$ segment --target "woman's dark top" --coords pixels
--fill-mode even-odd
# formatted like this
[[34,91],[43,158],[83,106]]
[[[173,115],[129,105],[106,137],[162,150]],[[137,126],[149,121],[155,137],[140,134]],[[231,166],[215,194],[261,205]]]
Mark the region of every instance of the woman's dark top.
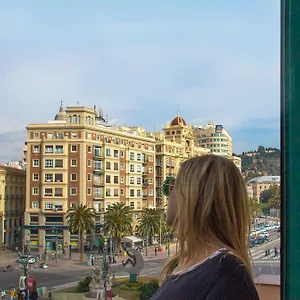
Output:
[[222,252],[217,255],[197,266],[193,269],[179,275],[173,275],[169,277],[151,299],[152,300],[204,300],[259,300],[259,298],[254,284],[247,270],[243,264],[242,260],[231,254]]

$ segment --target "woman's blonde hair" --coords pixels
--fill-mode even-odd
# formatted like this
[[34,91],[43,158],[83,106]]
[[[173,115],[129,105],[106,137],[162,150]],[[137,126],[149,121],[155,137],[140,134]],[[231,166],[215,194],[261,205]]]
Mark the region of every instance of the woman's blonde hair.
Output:
[[172,273],[177,264],[193,259],[201,246],[205,245],[209,247],[217,245],[212,245],[212,241],[217,240],[223,245],[233,250],[235,255],[241,258],[249,272],[252,275],[249,246],[249,235],[251,226],[248,199],[245,184],[242,176],[240,172],[233,162],[223,157],[215,155],[203,155],[185,161],[181,166],[175,181],[174,191],[178,207],[177,213],[174,221],[174,225],[177,231],[178,245],[178,251],[166,264],[161,274],[164,279]]

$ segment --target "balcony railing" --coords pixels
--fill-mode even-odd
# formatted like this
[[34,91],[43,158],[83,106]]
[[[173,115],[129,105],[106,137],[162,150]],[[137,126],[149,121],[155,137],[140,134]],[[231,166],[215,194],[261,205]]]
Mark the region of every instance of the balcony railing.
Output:
[[94,186],[104,186],[104,181],[101,180],[99,181],[94,180],[93,183]]

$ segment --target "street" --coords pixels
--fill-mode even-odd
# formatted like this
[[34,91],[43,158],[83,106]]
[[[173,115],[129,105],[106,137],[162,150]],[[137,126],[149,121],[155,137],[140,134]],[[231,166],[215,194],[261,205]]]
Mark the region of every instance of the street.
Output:
[[[84,265],[74,261],[64,261],[62,260],[58,266],[54,265],[49,266],[49,269],[32,269],[31,274],[36,280],[40,288],[45,286],[49,289],[66,284],[77,281],[87,276],[92,275],[93,271],[93,267]],[[251,249],[251,252],[254,264],[254,273],[256,277],[262,274],[269,274],[280,275],[280,256],[275,258],[273,252],[274,247],[280,248],[280,240],[276,234],[276,239],[269,242],[258,247]],[[9,289],[13,286],[18,287],[19,278],[22,273],[17,263],[13,264],[14,270],[9,272],[0,272],[0,288]],[[144,264],[144,268],[141,273],[141,275],[155,276],[159,274],[166,260],[165,254],[158,259],[152,255],[148,257]],[[115,271],[115,276],[128,276],[128,273],[124,271],[123,267],[120,263],[112,266],[112,270]],[[271,256],[265,259],[265,251],[268,247],[271,251]],[[63,263],[70,264],[63,267]]]

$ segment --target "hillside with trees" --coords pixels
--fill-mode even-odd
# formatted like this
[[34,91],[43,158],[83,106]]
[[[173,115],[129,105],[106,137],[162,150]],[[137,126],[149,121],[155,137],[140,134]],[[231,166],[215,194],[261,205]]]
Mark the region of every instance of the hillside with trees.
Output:
[[274,176],[280,176],[280,150],[276,148],[266,148],[260,145],[257,150],[253,151],[244,152],[238,156],[242,158],[242,172],[244,176],[246,181],[247,181],[255,177],[267,175]]

